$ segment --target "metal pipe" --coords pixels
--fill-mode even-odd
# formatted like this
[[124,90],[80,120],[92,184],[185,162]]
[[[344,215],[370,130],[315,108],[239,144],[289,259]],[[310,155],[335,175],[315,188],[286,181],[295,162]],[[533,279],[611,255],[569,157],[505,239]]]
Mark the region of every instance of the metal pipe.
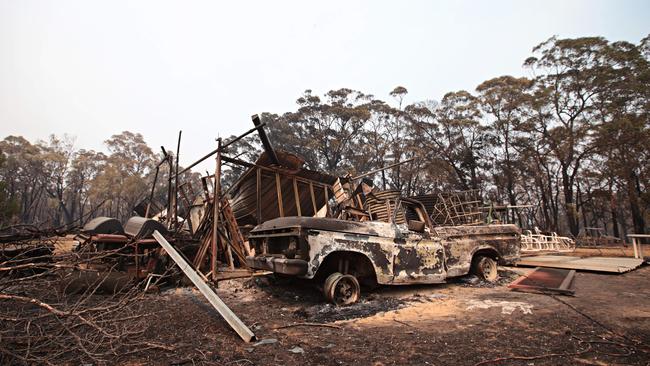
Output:
[[218,148],[212,151],[193,163],[178,174],[182,174],[209,158],[213,155],[217,153],[221,149],[225,149],[230,145],[240,140],[246,136],[259,129],[260,129],[266,125],[266,123],[262,123],[247,131],[243,134],[230,141]]

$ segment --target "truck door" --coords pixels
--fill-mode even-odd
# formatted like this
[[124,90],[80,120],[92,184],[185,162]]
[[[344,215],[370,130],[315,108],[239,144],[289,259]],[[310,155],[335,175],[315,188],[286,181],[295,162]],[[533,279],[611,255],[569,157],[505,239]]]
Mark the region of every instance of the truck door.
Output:
[[437,283],[444,282],[446,276],[444,264],[444,249],[440,241],[436,239],[426,238],[422,234],[410,232],[406,232],[395,239],[396,244],[394,262],[394,283]]

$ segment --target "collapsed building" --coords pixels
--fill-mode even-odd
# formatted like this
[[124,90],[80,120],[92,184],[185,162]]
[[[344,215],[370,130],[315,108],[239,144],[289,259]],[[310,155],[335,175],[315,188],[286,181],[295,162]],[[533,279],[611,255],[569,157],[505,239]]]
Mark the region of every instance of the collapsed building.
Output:
[[[409,260],[400,248],[386,249],[397,254],[356,251],[369,258],[380,255],[393,267],[388,272],[375,266],[372,270],[378,283],[422,283],[441,282],[446,276],[461,275],[477,266],[478,254],[490,261],[484,269],[492,271],[487,277],[496,276],[496,260],[516,257],[519,253],[519,229],[513,225],[483,225],[480,199],[475,191],[404,197],[399,190],[379,190],[368,176],[406,162],[400,162],[360,175],[339,177],[305,168],[305,161],[296,155],[273,148],[258,117],[253,115],[254,128],[226,143],[218,140],[218,148],[209,153],[170,179],[167,205],[161,210],[153,201],[153,190],[148,202],[140,204],[137,211],[145,216],[131,218],[122,229],[114,219],[100,218],[91,221],[79,236],[79,248],[89,247],[95,250],[116,250],[116,257],[122,269],[139,279],[166,274],[172,266],[152,235],[156,229],[183,254],[202,278],[214,282],[224,279],[276,272],[278,264],[296,259],[285,251],[298,250],[297,237],[282,244],[284,251],[270,253],[267,243],[280,241],[281,233],[264,233],[276,238],[271,240],[263,236],[257,228],[268,222],[287,223],[293,218],[311,218],[318,228],[331,232],[350,230],[371,237],[380,231],[390,241],[398,244],[412,240],[433,245],[428,252],[419,250],[425,245],[416,246]],[[177,184],[179,175],[214,155],[216,162],[215,173],[201,178],[202,190],[195,198],[189,198],[185,191],[193,192],[195,187]],[[264,151],[255,162],[247,162],[227,155],[227,147],[254,132],[258,132]],[[244,167],[244,171],[231,187],[220,187],[223,164]],[[356,254],[347,259],[343,253],[355,251],[342,248],[336,256],[341,263],[335,265],[344,276],[351,272],[350,265],[360,267]],[[419,273],[439,271],[444,267],[444,275],[417,278]],[[157,165],[168,163],[173,172],[171,158]],[[335,289],[340,280],[331,282]],[[178,218],[178,212],[184,212],[184,217]]]
[[[146,291],[154,281],[191,281],[246,342],[253,340],[254,335],[219,298],[209,285],[223,280],[274,273],[316,280],[328,300],[338,305],[349,304],[360,298],[360,285],[388,285],[444,282],[451,277],[461,276],[471,272],[490,282],[497,278],[497,264],[511,264],[519,259],[520,251],[570,251],[576,246],[571,239],[538,232],[521,234],[517,225],[501,223],[495,212],[506,212],[510,207],[485,207],[478,191],[446,192],[406,197],[398,190],[381,190],[374,186],[370,175],[406,162],[400,162],[361,175],[340,177],[308,169],[301,157],[273,148],[258,117],[253,115],[254,128],[228,142],[218,141],[218,147],[179,173],[177,149],[176,164],[164,150],[164,158],[157,165],[150,195],[134,208],[135,215],[123,224],[114,218],[98,217],[89,221],[77,235],[73,250],[76,260],[75,267],[65,267],[76,286],[67,285],[66,290],[83,287],[85,282],[98,280],[114,290],[120,287],[114,280],[92,275],[83,278],[82,273],[122,273],[115,281],[144,283]],[[253,163],[228,155],[227,147],[256,131],[265,150]],[[201,177],[201,187],[194,187],[188,182],[179,185],[179,175],[214,155],[216,163],[215,173]],[[168,163],[170,175],[167,180],[167,202],[163,205],[153,199],[159,168]],[[243,167],[244,171],[231,186],[221,187],[223,164]],[[573,278],[570,272],[559,289],[569,294],[568,286]],[[0,253],[15,255],[14,251],[27,252],[23,247],[12,247]],[[541,266],[549,263],[529,260],[532,265]],[[531,288],[531,284],[519,283],[517,288]],[[0,238],[0,243],[12,239]],[[54,248],[44,247],[47,253]]]
[[[374,187],[370,175],[406,162],[400,162],[362,175],[339,177],[305,168],[305,161],[299,156],[273,148],[258,117],[253,115],[254,128],[228,142],[218,141],[218,147],[179,173],[177,155],[175,176],[169,178],[167,204],[161,209],[153,199],[153,189],[149,198],[134,209],[140,215],[130,219],[123,227],[117,220],[109,218],[97,218],[88,223],[77,238],[79,244],[76,249],[113,250],[115,255],[106,257],[107,262],[111,260],[119,262],[119,267],[139,279],[165,274],[173,263],[166,260],[164,253],[152,236],[156,229],[179,249],[203,278],[215,282],[225,279],[256,274],[249,258],[259,255],[261,249],[250,244],[249,235],[255,227],[274,219],[290,217],[307,217],[363,223],[380,222],[403,227],[406,231],[455,242],[501,238],[507,241],[518,241],[519,233],[515,226],[485,226],[477,192],[440,193],[406,198],[397,190],[382,191]],[[255,162],[248,162],[227,155],[228,147],[255,131],[259,135],[264,151]],[[188,183],[178,184],[179,175],[214,155],[216,162],[215,174],[202,177],[202,191],[194,199],[190,196],[197,188]],[[220,187],[223,164],[240,166],[246,169],[231,187]],[[158,168],[167,162],[172,173],[174,164],[165,151],[165,158],[158,164],[153,184],[158,177]],[[492,257],[496,260],[501,254],[496,252]]]

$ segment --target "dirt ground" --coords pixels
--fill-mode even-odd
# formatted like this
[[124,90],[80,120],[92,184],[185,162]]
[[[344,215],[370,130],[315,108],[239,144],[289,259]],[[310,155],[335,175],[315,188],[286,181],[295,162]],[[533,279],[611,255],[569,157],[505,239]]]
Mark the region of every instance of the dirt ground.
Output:
[[231,308],[256,334],[258,342],[244,343],[198,292],[190,288],[173,288],[148,296],[152,312],[157,311],[147,332],[151,339],[175,346],[174,352],[151,351],[147,357],[120,361],[130,365],[150,364],[173,365],[209,364],[226,365],[471,365],[489,364],[510,365],[549,365],[572,364],[599,365],[650,365],[650,265],[628,273],[617,275],[579,272],[575,277],[575,297],[513,292],[505,286],[521,273],[531,269],[501,268],[501,280],[495,285],[480,283],[472,275],[444,285],[382,287],[366,292],[359,303],[346,307],[337,307],[325,303],[318,289],[308,282],[279,280],[269,277],[221,282],[217,292]]

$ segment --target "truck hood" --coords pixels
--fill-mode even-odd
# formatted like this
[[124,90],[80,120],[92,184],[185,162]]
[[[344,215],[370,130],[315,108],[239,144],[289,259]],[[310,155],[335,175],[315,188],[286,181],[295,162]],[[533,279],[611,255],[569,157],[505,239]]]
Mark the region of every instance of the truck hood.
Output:
[[358,222],[329,218],[305,217],[284,217],[273,219],[265,222],[255,227],[250,234],[255,234],[282,229],[298,228],[302,230],[319,230],[349,233],[372,236],[377,236],[394,237],[396,231],[394,225],[389,223],[368,221],[369,222]]

